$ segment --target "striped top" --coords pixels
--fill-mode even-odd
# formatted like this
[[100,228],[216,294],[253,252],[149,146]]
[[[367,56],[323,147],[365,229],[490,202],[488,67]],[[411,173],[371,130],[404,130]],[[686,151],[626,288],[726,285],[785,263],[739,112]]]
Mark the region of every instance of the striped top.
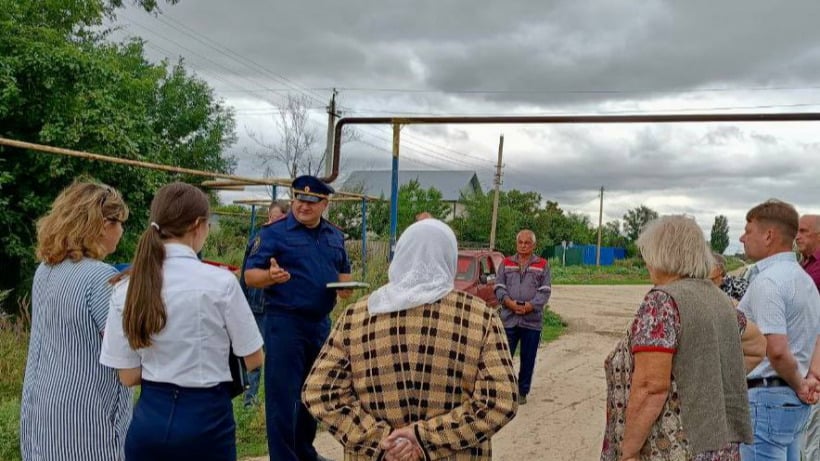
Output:
[[112,288],[108,281],[117,271],[109,265],[91,258],[75,262],[68,260],[52,266],[41,264],[35,272],[32,293],[32,326],[22,395],[20,437],[23,460],[120,460],[124,458],[123,445],[131,414],[132,392],[119,383],[116,371],[99,363],[103,329],[108,315],[109,300]]

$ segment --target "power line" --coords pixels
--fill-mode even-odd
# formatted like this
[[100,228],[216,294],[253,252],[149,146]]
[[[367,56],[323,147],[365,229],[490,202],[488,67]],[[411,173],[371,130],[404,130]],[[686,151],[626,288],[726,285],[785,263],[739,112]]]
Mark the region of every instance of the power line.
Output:
[[[455,159],[428,151],[421,150],[407,145],[406,141],[401,140],[401,147],[400,147],[403,157],[414,158],[408,155],[410,153],[415,153],[435,161],[447,163],[463,168],[467,167],[468,168],[480,170],[484,170],[485,168],[467,163],[462,160]],[[392,144],[392,134],[388,137],[384,137],[374,133],[366,132],[364,134],[388,144]],[[387,152],[392,154],[392,150],[384,149]]]
[[[198,41],[207,47],[209,43],[211,48],[233,60],[250,68],[249,63],[259,69],[291,88],[298,91],[323,105],[324,101],[317,95],[313,94],[311,90],[299,85],[287,78],[238,53],[224,46],[217,43],[180,22],[168,16],[169,20],[182,29],[182,32]],[[168,26],[167,21],[162,17],[158,17],[159,21]],[[227,52],[221,50],[226,50]]]
[[[674,90],[654,89],[633,89],[629,90],[617,89],[589,89],[567,90],[531,89],[510,90],[496,89],[438,89],[416,88],[391,88],[369,87],[335,87],[340,91],[356,92],[430,94],[450,93],[455,94],[551,94],[555,95],[568,94],[629,94],[652,93],[668,93]],[[697,88],[677,90],[682,93],[723,93],[746,92],[789,91],[809,91],[820,90],[820,86],[764,86],[759,87],[713,88]],[[261,88],[249,90],[230,90],[234,92],[275,92],[288,91],[288,88]],[[308,89],[318,91],[331,91],[331,87],[316,87]]]
[[[491,161],[449,148],[406,133],[402,140],[406,150],[412,151],[437,161],[450,163],[462,167],[467,167],[482,170],[487,167],[474,163],[479,162],[488,165],[494,165]],[[237,73],[232,69],[201,54],[187,47],[164,35],[135,21],[131,21],[131,23],[202,59],[218,67],[227,71],[229,76],[235,77]],[[234,112],[243,115],[271,115],[284,113],[281,109],[239,109]],[[212,49],[219,46],[206,37],[201,40],[196,37],[197,33],[193,31],[187,35],[206,47]],[[219,50],[215,50],[221,54],[240,64],[250,68],[247,64],[243,64],[241,60]],[[284,80],[301,93],[302,88],[284,77],[274,74],[276,78]],[[220,77],[221,74],[217,72],[216,77],[234,88],[239,86]],[[410,160],[430,166],[434,166],[411,156],[407,156]],[[442,150],[451,152],[464,158],[462,159],[452,159],[447,153]],[[249,77],[239,77],[240,79],[255,84]],[[263,66],[247,60],[263,70],[268,71]],[[173,54],[166,49],[153,45],[168,54]],[[174,21],[181,27],[192,30],[180,22]],[[302,92],[307,96],[318,101],[318,99],[309,94]],[[308,119],[312,123],[321,127],[314,119]],[[385,140],[376,135],[366,132],[364,133]],[[208,41],[215,44],[210,46]],[[267,100],[277,106],[275,102]],[[232,53],[229,49],[222,47]],[[351,109],[350,112],[357,112]]]
[[[518,90],[498,89],[436,89],[414,88],[397,88],[337,87],[339,91],[360,92],[374,92],[432,94],[442,93],[461,94],[589,94],[628,94],[651,93],[668,93],[674,91],[671,89],[589,89],[567,90],[537,89],[522,89]],[[820,86],[782,86],[778,87],[748,87],[726,88],[697,88],[678,90],[683,93],[698,93],[705,92],[709,93],[750,92],[781,91],[799,91],[820,90]]]
[[[233,69],[227,67],[222,64],[207,57],[185,46],[163,34],[145,26],[138,22],[130,19],[125,21],[140,28],[155,36],[160,38],[173,45],[185,51],[226,71],[227,71],[228,78],[235,77],[250,82],[254,85],[258,85],[249,77],[237,76]],[[231,84],[234,86],[239,87],[237,84]],[[271,101],[275,105],[279,105]],[[220,79],[224,82],[226,80]]]
[[[234,61],[247,67],[252,68],[246,63],[249,62],[258,68],[270,74],[275,78],[283,82],[290,87],[295,89],[303,94],[324,105],[324,102],[316,98],[306,89],[293,82],[285,77],[273,72],[252,60],[226,47],[222,46],[208,38],[200,34],[179,21],[169,17],[168,19],[180,28],[182,33],[190,37],[206,47],[214,50]],[[416,145],[423,143],[436,149],[443,149],[464,157],[472,158],[479,161],[492,165],[492,161],[482,158],[476,157],[464,152],[457,151],[448,147],[439,145],[426,140],[410,135],[406,135],[411,139],[417,139]],[[159,34],[143,26],[138,24],[141,27],[189,51],[193,51],[180,45],[172,40]],[[237,111],[238,114],[247,115],[262,115],[267,112],[253,111],[248,113]],[[164,18],[158,17],[159,21],[168,27],[172,27]],[[271,110],[266,113],[275,114],[281,114],[282,110]],[[204,58],[224,69],[225,67],[207,58]],[[230,68],[228,72],[234,72]],[[356,112],[350,109],[350,112]]]

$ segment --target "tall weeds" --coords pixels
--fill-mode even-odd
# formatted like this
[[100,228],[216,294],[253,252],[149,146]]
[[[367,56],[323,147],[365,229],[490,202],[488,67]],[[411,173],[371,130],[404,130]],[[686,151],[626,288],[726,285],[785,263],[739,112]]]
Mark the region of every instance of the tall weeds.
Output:
[[[20,459],[19,440],[19,425],[20,403],[31,322],[30,298],[24,297],[18,300],[18,314],[14,316],[8,315],[0,315],[0,459],[12,461]],[[7,291],[0,296],[9,296]]]

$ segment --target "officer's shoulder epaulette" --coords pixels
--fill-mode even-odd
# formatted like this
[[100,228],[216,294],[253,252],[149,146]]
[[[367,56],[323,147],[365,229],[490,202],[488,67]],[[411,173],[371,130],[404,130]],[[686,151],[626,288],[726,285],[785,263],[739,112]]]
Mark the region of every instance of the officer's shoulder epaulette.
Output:
[[325,222],[343,234],[345,234],[345,231],[340,227],[336,224],[326,219],[325,218]]

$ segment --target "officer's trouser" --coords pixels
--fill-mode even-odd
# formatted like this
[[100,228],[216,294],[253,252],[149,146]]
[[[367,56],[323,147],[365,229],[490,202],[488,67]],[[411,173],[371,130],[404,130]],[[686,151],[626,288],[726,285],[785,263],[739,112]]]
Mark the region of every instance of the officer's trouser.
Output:
[[317,453],[313,446],[317,426],[316,422],[301,402],[301,388],[324,342],[329,335],[330,323],[328,316],[318,322],[288,314],[270,311],[266,313],[264,338],[266,353],[264,369],[265,377],[266,424],[270,459],[278,461],[312,461],[316,459]]

